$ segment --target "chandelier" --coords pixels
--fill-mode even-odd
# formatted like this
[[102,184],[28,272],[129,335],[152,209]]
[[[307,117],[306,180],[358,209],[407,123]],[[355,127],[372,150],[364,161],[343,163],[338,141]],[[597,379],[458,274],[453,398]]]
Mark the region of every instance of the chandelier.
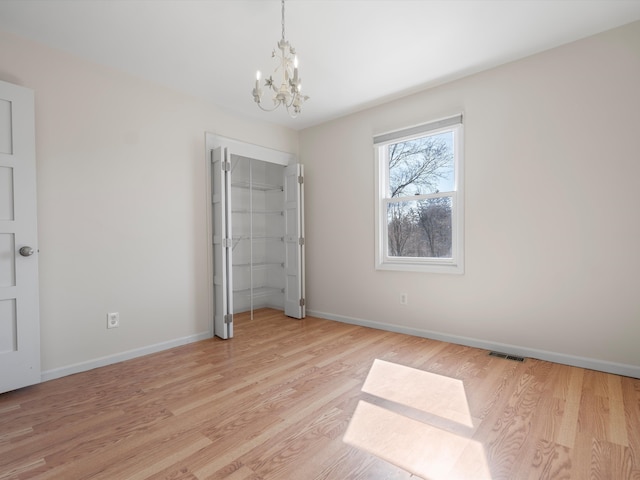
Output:
[[261,109],[265,111],[272,111],[280,106],[284,106],[291,117],[295,118],[301,111],[302,104],[310,97],[301,95],[302,84],[298,71],[298,62],[295,50],[285,38],[285,11],[284,0],[281,1],[282,9],[282,37],[277,46],[279,53],[277,53],[275,48],[272,52],[272,58],[278,59],[279,64],[274,71],[275,76],[280,71],[281,81],[279,87],[277,87],[272,75],[265,79],[264,86],[273,92],[273,107],[269,108],[265,108],[262,103],[263,90],[260,86],[261,72],[257,70],[255,86],[252,93],[254,100]]

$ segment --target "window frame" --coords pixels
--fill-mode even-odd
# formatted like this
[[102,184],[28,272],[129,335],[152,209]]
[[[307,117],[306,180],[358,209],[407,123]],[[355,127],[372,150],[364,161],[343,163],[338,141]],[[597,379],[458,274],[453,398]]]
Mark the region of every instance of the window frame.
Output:
[[[374,136],[375,178],[375,270],[384,270],[460,274],[464,274],[464,176],[463,129],[462,114],[381,135]],[[434,135],[449,131],[453,132],[454,178],[453,191],[393,198],[388,196],[389,186],[388,147],[393,144]],[[450,197],[452,202],[452,233],[451,258],[425,257],[397,257],[388,255],[388,232],[387,209],[389,204],[401,202],[422,200],[443,197]]]

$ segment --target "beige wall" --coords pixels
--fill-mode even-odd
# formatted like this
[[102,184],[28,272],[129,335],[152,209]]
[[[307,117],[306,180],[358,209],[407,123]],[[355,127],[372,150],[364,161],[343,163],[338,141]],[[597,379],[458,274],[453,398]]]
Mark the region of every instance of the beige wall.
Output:
[[[38,185],[42,366],[46,379],[158,348],[198,338],[209,331],[204,133],[208,131],[285,151],[297,152],[297,133],[288,129],[240,120],[198,100],[39,45],[9,34],[0,33],[0,79],[35,90]],[[119,311],[121,327],[106,330],[106,313]]]
[[[329,318],[454,340],[630,374],[640,375],[640,294],[638,277],[640,265],[640,22],[550,51],[300,132],[300,153],[306,172],[307,311]],[[461,111],[465,114],[466,211],[466,274],[460,275],[405,273],[374,270],[374,179],[372,135],[440,118]],[[409,306],[400,306],[400,292],[408,292]]]

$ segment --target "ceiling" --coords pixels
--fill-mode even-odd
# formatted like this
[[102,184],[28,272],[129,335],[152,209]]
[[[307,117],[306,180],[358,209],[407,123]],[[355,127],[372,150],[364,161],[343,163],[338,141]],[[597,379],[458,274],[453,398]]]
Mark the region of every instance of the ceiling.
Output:
[[305,93],[311,97],[296,120],[282,112],[264,113],[255,106],[251,93],[257,69],[269,76],[275,66],[271,53],[281,36],[280,2],[276,0],[0,0],[0,28],[69,52],[91,61],[113,67],[214,103],[228,111],[242,116],[301,129],[371,106],[640,19],[640,0],[294,0],[286,2],[286,37],[297,50]]

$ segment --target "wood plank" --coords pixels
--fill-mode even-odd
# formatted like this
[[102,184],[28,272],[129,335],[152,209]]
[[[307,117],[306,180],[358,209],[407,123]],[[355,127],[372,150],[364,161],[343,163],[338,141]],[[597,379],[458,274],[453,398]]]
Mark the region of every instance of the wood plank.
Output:
[[573,447],[577,433],[578,423],[578,419],[581,407],[582,389],[582,385],[584,374],[584,370],[579,368],[571,368],[571,374],[563,409],[562,419],[560,425],[560,429],[557,436],[557,443],[569,448]]
[[624,402],[622,392],[621,378],[617,376],[608,375],[609,415],[609,441],[620,446],[626,447],[629,446],[624,406]]

